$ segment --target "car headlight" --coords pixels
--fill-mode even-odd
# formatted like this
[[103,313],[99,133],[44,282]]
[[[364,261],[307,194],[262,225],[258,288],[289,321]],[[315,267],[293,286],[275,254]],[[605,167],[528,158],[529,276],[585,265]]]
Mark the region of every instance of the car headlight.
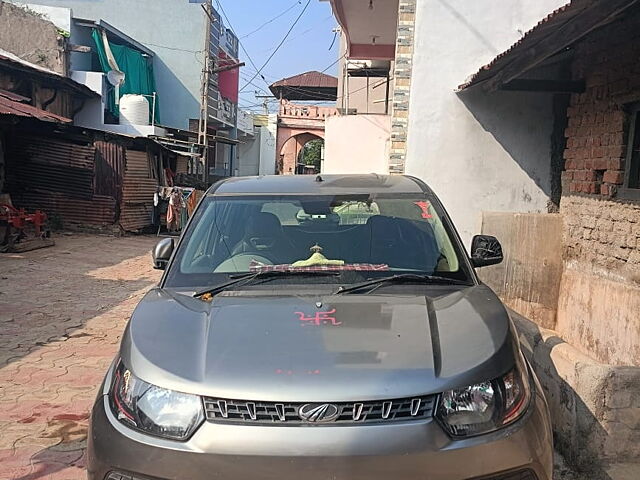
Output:
[[531,397],[531,391],[527,366],[519,366],[500,378],[463,388],[451,390],[443,393],[440,399],[436,415],[441,424],[449,434],[455,437],[467,437],[491,432],[508,425],[520,418],[527,410]]
[[114,373],[113,380],[109,395],[110,404],[112,411],[119,421],[132,428],[157,436],[175,440],[187,440],[204,419],[202,402],[199,396],[174,391],[155,386],[143,381],[136,377],[120,362]]

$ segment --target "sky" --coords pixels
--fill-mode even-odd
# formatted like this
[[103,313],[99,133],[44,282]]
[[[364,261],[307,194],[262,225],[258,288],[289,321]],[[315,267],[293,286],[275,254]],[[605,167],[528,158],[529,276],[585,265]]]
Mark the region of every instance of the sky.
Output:
[[[266,66],[262,72],[269,84],[283,78],[313,70],[322,71],[337,61],[339,45],[337,37],[334,43],[334,30],[337,24],[332,14],[330,4],[319,0],[213,0],[214,8],[220,11],[220,4],[230,22],[224,21],[227,28],[229,22],[251,59],[240,48],[240,60],[246,62],[246,67],[241,68],[240,89],[255,75],[256,70],[251,61],[260,69],[285,36],[309,1],[308,7],[283,44]],[[240,93],[240,108],[258,111],[262,110],[255,104],[262,103],[263,99],[256,99],[254,93],[259,87],[269,94],[265,81],[258,77]],[[333,65],[325,73],[336,75],[337,65]]]

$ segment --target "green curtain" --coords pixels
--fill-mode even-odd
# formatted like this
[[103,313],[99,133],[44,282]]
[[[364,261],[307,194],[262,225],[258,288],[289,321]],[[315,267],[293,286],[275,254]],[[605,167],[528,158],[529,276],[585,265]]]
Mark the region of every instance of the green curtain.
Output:
[[[119,92],[121,96],[125,94],[135,94],[152,95],[156,90],[152,58],[145,56],[138,51],[128,47],[110,42],[110,46],[111,50],[120,70],[125,73],[125,80],[124,84],[120,86]],[[102,40],[102,36],[98,29],[93,29],[92,36],[96,45],[96,49],[103,72],[108,73],[111,69],[108,63],[107,58]],[[115,89],[110,89],[107,103],[109,111],[118,116],[118,106],[115,102]],[[158,104],[158,99],[156,96],[155,117],[155,123],[159,123]],[[150,118],[151,116],[153,99],[147,96],[150,106]]]

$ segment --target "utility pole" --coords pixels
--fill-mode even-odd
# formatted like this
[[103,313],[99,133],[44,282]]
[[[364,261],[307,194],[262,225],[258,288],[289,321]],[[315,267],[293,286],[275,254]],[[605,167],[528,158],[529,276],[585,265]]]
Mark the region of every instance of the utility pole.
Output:
[[206,29],[204,66],[202,73],[201,105],[200,112],[198,136],[198,142],[203,148],[202,158],[203,166],[203,181],[206,182],[208,177],[208,171],[209,167],[208,162],[209,145],[208,132],[208,103],[210,76],[213,60],[211,57],[210,38],[211,34],[211,23],[215,20],[210,11],[211,5],[209,1],[201,6],[205,12],[207,25]]
[[263,106],[264,106],[265,114],[266,115],[270,114],[269,113],[269,109],[268,104],[269,99],[275,98],[277,98],[272,95],[255,95],[256,98],[260,98],[264,99]]

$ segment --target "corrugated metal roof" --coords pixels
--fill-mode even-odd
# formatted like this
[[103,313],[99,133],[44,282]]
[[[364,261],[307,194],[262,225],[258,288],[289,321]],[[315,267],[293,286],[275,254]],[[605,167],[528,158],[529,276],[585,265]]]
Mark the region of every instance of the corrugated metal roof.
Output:
[[[518,41],[507,50],[482,67],[464,83],[459,86],[459,90],[463,90],[474,85],[484,82],[489,79],[516,59],[525,57],[551,34],[557,32],[567,26],[570,31],[566,38],[574,40],[568,44],[578,40],[594,28],[586,27],[580,29],[581,25],[569,24],[586,11],[601,6],[606,3],[593,0],[572,0],[565,5],[557,9],[541,20]],[[611,10],[603,10],[603,15],[610,15],[614,12],[620,12],[635,4],[637,0],[619,0],[606,6],[611,6]],[[560,46],[560,50],[548,51],[547,58],[562,50]],[[606,21],[606,17],[601,20]]]
[[309,88],[337,88],[338,84],[338,78],[316,71],[311,71],[305,73],[286,78],[278,81],[272,84],[271,87],[286,87]]
[[32,74],[56,83],[62,87],[75,91],[89,97],[96,97],[100,95],[86,86],[56,72],[32,63],[24,60],[6,50],[0,49],[0,67],[3,66],[28,72]]
[[71,123],[72,120],[62,116],[57,115],[53,113],[42,110],[17,100],[18,96],[0,89],[0,115],[13,115],[23,117],[31,117],[43,121],[62,123]]

